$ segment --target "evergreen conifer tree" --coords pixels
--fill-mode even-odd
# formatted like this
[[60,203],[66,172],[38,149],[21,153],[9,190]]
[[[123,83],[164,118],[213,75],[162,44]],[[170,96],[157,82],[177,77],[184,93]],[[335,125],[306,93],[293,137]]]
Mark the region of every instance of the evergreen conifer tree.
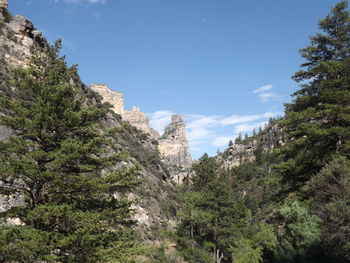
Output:
[[281,122],[289,138],[287,146],[282,149],[282,156],[284,161],[279,167],[287,181],[294,182],[294,187],[308,180],[336,155],[350,156],[350,112],[349,108],[350,100],[350,17],[346,0],[342,1],[333,8],[331,14],[319,21],[319,27],[323,32],[311,37],[311,45],[300,50],[302,57],[308,61],[300,66],[304,69],[295,73],[293,79],[301,83],[301,89],[294,93],[295,98],[293,102],[287,106],[285,119]]
[[109,150],[110,140],[104,135],[101,123],[108,110],[108,105],[98,104],[94,107],[89,106],[77,80],[76,67],[67,67],[64,57],[59,57],[60,41],[44,50],[35,50],[28,69],[14,69],[14,77],[10,84],[13,88],[13,94],[0,93],[0,124],[11,130],[11,135],[0,143],[0,193],[10,198],[15,196],[23,198],[23,204],[0,213],[0,217],[4,220],[8,218],[18,218],[22,224],[13,226],[0,225],[0,262],[97,262],[104,261],[111,256],[117,262],[128,262],[123,251],[132,251],[133,243],[127,234],[133,222],[130,218],[129,202],[115,196],[116,192],[122,193],[129,191],[136,182],[136,173],[132,170],[117,170],[112,168],[121,158],[122,154],[114,154]]

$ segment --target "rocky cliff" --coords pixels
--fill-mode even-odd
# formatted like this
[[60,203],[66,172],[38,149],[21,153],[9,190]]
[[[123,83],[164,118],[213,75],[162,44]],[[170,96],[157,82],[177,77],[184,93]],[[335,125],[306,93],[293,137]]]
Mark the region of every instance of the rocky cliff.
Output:
[[189,153],[189,144],[186,135],[186,128],[185,123],[181,115],[173,115],[170,124],[165,127],[164,134],[160,137],[159,142],[159,149],[161,153],[168,163],[178,166],[190,167],[192,162],[191,157]]
[[[192,161],[189,151],[189,146],[186,134],[186,125],[181,115],[173,115],[171,123],[167,126],[166,125],[164,133],[161,137],[158,132],[150,127],[149,120],[147,116],[142,112],[141,112],[139,107],[135,106],[129,111],[124,109],[124,101],[122,92],[112,91],[108,86],[101,84],[93,84],[88,87],[102,96],[103,101],[110,103],[114,112],[120,114],[124,120],[129,122],[133,126],[145,133],[149,135],[151,139],[155,140],[159,146],[159,151],[166,164],[172,166],[176,166],[180,168],[190,168]],[[174,169],[173,172],[174,178],[179,178]],[[182,182],[178,179],[175,179],[176,182]]]
[[223,154],[217,156],[217,161],[222,163],[223,167],[228,168],[232,168],[238,166],[243,163],[248,161],[252,161],[256,159],[257,154],[261,151],[262,152],[272,152],[274,149],[285,145],[286,141],[285,135],[282,129],[273,120],[260,132],[256,135],[249,137],[238,143],[235,143],[231,145],[225,150]]

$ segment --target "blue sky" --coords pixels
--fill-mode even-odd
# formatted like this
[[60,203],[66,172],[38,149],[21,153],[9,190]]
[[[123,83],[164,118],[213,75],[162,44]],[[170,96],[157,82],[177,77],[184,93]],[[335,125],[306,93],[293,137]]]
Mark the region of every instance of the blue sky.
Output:
[[191,152],[194,158],[198,158],[205,152],[214,155],[218,148],[225,149],[229,140],[241,133],[250,133],[254,127],[262,126],[270,117],[283,115],[283,103],[291,101],[290,95],[299,87],[290,78],[303,61],[297,50],[308,45],[310,36],[318,32],[317,21],[326,16],[337,1],[329,0],[292,0],[288,1],[270,0],[253,0],[249,1],[237,0],[9,0],[9,9],[14,14],[20,14],[29,18],[40,31],[51,41],[62,37],[64,46],[63,51],[70,64],[79,64],[79,72],[83,81],[87,84],[94,83],[103,83],[114,89],[124,93],[126,109],[136,104],[150,117],[152,126],[160,131],[170,120],[170,114],[181,113],[185,117]]

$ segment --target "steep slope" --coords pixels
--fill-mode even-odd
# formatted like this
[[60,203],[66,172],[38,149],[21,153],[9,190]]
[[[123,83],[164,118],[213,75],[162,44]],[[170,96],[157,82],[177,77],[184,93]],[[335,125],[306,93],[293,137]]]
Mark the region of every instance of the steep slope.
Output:
[[[138,129],[132,126],[127,122],[123,121],[121,116],[113,111],[109,111],[107,120],[103,123],[106,130],[110,129],[114,130],[113,138],[114,142],[113,147],[113,151],[117,152],[124,151],[129,152],[129,157],[121,164],[125,167],[138,167],[140,170],[140,175],[142,179],[142,184],[129,198],[134,201],[135,217],[145,239],[151,240],[158,238],[156,230],[165,227],[172,227],[174,219],[176,201],[169,202],[165,200],[174,200],[173,196],[175,189],[168,172],[158,153],[157,143]],[[30,59],[32,46],[43,47],[47,45],[47,41],[42,36],[41,32],[37,30],[29,20],[19,15],[13,16],[7,11],[7,1],[1,0],[0,6],[0,92],[5,92],[10,95],[13,88],[9,86],[8,81],[11,77],[11,67],[25,67]],[[85,98],[87,104],[93,105],[102,99],[101,96],[90,89],[80,81],[78,75],[74,80]],[[0,211],[5,209],[10,205],[18,205],[21,201],[18,197],[13,200],[6,200],[0,197]],[[12,132],[4,127],[0,127],[0,139],[5,139]]]

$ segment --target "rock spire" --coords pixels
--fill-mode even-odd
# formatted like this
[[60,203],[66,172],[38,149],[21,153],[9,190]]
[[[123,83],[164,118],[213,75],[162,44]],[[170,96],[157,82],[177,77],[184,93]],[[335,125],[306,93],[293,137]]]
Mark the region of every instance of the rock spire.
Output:
[[159,149],[164,158],[171,164],[179,166],[188,167],[191,165],[192,161],[191,157],[189,153],[189,144],[186,135],[186,127],[182,115],[177,114],[172,116],[171,123],[165,127],[164,134],[160,137],[159,142]]

